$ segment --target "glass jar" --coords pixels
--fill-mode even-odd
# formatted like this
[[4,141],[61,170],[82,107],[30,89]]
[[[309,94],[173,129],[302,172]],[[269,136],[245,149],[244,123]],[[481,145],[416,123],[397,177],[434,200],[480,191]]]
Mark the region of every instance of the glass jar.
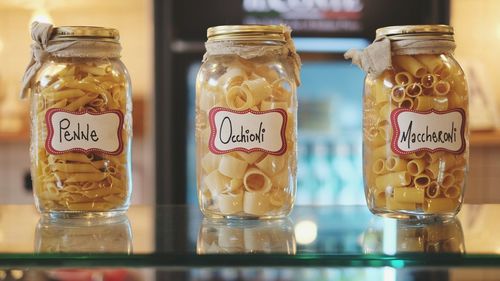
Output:
[[462,204],[468,166],[468,89],[463,70],[453,56],[454,45],[453,27],[441,25],[425,25],[423,26],[399,26],[382,28],[377,30],[376,44],[383,44],[384,40],[388,41],[390,64],[382,73],[374,74],[369,71],[365,81],[363,117],[364,171],[365,193],[368,206],[373,213],[402,218],[412,216],[434,216],[449,217],[457,214]]
[[207,52],[197,77],[196,90],[196,127],[198,195],[200,208],[204,215],[210,217],[245,218],[274,218],[286,216],[292,210],[296,189],[296,169],[297,105],[296,88],[299,82],[298,74],[300,62],[290,37],[290,30],[285,26],[221,26],[208,28]]
[[95,27],[73,26],[52,28],[52,26],[39,24],[38,28],[32,28],[33,38],[47,38],[48,42],[34,42],[42,52],[33,56],[40,65],[27,85],[31,95],[30,111],[31,115],[31,171],[35,201],[38,211],[53,216],[73,217],[106,216],[116,215],[124,212],[128,209],[131,192],[131,168],[132,108],[130,79],[124,64],[119,60],[121,50],[118,31],[114,29]]

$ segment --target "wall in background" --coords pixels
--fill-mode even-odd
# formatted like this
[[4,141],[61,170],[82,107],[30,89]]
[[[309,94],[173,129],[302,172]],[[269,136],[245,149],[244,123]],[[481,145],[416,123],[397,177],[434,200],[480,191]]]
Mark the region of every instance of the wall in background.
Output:
[[500,79],[496,79],[500,71],[500,59],[497,52],[500,48],[500,20],[499,16],[500,6],[500,1],[496,0],[451,0],[451,24],[455,29],[455,38],[457,46],[455,53],[459,61],[464,61],[478,62],[484,66],[485,74],[489,76],[484,81],[489,84],[484,88],[492,91],[486,94],[492,94],[496,103],[497,114],[500,110]]

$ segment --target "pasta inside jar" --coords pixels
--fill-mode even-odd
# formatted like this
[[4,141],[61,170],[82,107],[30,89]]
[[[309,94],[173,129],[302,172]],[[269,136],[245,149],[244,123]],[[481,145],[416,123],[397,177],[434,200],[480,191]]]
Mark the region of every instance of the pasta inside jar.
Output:
[[[463,199],[468,161],[468,91],[464,73],[449,51],[436,54],[392,54],[392,66],[378,75],[368,74],[365,83],[363,128],[365,192],[368,206],[373,213],[397,217],[420,216],[453,216],[459,211]],[[416,31],[413,40],[419,41],[418,32]]]
[[[115,50],[117,34],[117,30],[92,27],[65,27],[53,28],[48,25],[41,29],[33,29],[49,33],[54,38],[74,41],[65,52],[50,54],[37,71],[30,83],[31,103],[31,171],[35,201],[40,212],[62,217],[112,216],[126,211],[130,202],[131,185],[130,151],[132,132],[130,81],[125,67],[118,58],[120,53]],[[67,34],[79,34],[84,29],[86,35],[94,34],[97,38],[83,40],[78,36],[68,36]],[[102,33],[115,35],[115,39],[106,38],[105,45],[99,45]],[[68,37],[60,38],[61,33]],[[81,54],[83,45],[86,51]],[[96,40],[90,45],[89,41]]]
[[[293,205],[296,186],[296,121],[297,103],[295,89],[294,67],[285,56],[276,56],[276,47],[281,53],[284,47],[283,26],[258,26],[254,28],[268,28],[279,35],[280,41],[276,42],[263,39],[250,42],[231,42],[243,50],[252,49],[256,44],[264,49],[272,47],[275,52],[243,56],[229,48],[224,54],[211,55],[210,45],[207,45],[207,58],[200,70],[197,78],[196,113],[197,172],[199,203],[202,211],[208,217],[254,218],[270,218],[286,216],[290,211]],[[230,27],[243,33],[232,36],[254,36],[253,27],[239,26]],[[216,26],[214,33],[225,28]],[[219,47],[215,52],[221,52]]]

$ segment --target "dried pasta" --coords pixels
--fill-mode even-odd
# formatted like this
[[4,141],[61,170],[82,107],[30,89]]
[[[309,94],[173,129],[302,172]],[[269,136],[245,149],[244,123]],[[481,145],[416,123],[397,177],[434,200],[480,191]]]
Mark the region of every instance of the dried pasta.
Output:
[[363,136],[365,149],[364,170],[367,199],[370,209],[382,212],[401,212],[411,214],[452,214],[458,210],[462,200],[465,181],[464,174],[466,170],[468,149],[458,154],[445,151],[437,151],[431,152],[419,150],[409,154],[396,154],[391,147],[393,132],[391,114],[392,110],[403,108],[420,112],[453,110],[457,108],[463,109],[467,115],[468,104],[467,89],[463,72],[453,59],[439,55],[394,55],[392,58],[393,68],[385,71],[377,77],[368,77],[364,102]]
[[[259,112],[278,109],[285,111],[287,115],[285,137],[288,146],[286,152],[281,155],[272,155],[263,151],[244,152],[238,150],[221,154],[215,154],[209,148],[211,132],[210,122],[197,122],[196,136],[198,144],[198,182],[206,186],[206,190],[199,190],[201,208],[206,213],[225,216],[233,215],[241,217],[247,216],[251,217],[280,216],[288,212],[291,208],[293,201],[291,194],[295,193],[295,183],[290,176],[290,163],[295,163],[295,146],[293,142],[296,136],[296,129],[295,120],[296,112],[295,83],[291,81],[268,65],[263,63],[258,59],[243,59],[237,56],[228,56],[217,66],[222,66],[221,72],[214,81],[197,84],[197,95],[196,104],[197,120],[208,120],[210,110],[216,107],[228,108],[237,112],[248,110]],[[199,75],[205,75],[201,71]]]
[[[131,109],[131,104],[126,102],[126,97],[129,90],[127,79],[120,66],[107,60],[90,62],[85,60],[74,59],[71,63],[62,63],[54,62],[39,72],[38,84],[32,88],[32,110],[36,117],[32,121],[32,139],[31,150],[33,154],[32,169],[31,169],[37,203],[42,211],[49,212],[109,211],[126,209],[129,201],[131,191],[129,170],[127,162],[130,153],[131,121],[130,115]],[[123,143],[123,149],[119,154],[114,155],[98,151],[81,152],[77,151],[63,152],[59,154],[48,152],[45,144],[48,130],[45,115],[49,109],[55,108],[74,112],[100,112],[112,110],[118,110],[125,116],[123,127],[119,128],[119,133],[122,137]]]

